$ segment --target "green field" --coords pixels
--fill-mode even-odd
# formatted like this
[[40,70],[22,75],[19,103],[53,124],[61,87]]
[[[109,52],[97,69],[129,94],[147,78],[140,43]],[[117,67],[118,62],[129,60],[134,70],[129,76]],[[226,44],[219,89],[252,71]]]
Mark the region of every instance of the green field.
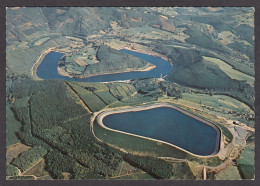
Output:
[[194,179],[195,177],[192,172],[190,167],[189,166],[186,162],[175,162],[177,163],[172,163],[173,169],[174,174],[173,175],[171,178],[171,179],[176,180],[183,179],[187,180]]
[[219,173],[216,177],[216,180],[241,180],[241,176],[240,175],[237,167],[235,166],[231,166],[229,167],[223,171]]
[[254,84],[255,78],[252,76],[250,76],[239,71],[234,69],[232,66],[221,60],[216,58],[209,57],[203,56],[203,57],[206,61],[211,62],[219,66],[221,70],[223,70],[230,78],[240,80],[244,80],[248,83],[253,86]]
[[134,86],[129,84],[122,83],[118,83],[117,82],[116,87],[120,87],[126,94],[126,96],[131,96],[134,92],[135,94],[136,90]]
[[129,96],[128,95],[125,89],[124,90],[120,84],[115,84],[115,87],[121,96],[125,97]]
[[138,105],[149,102],[153,101],[157,101],[155,100],[157,99],[149,96],[145,96],[138,94],[136,94],[136,95],[132,97],[128,97],[124,98],[120,101],[114,103],[108,106],[110,107],[114,107],[129,106],[133,106]]
[[34,46],[38,46],[41,45],[50,39],[50,37],[44,37],[46,38],[42,38],[38,40],[34,43]]
[[81,94],[80,96],[82,99],[87,105],[91,111],[95,112],[100,110],[104,108],[105,106],[106,108],[106,104],[100,99],[99,98],[99,97],[92,93],[88,93],[84,94]]
[[109,91],[96,91],[95,94],[99,96],[107,105],[117,101],[117,99],[112,95],[111,95]]
[[239,159],[237,160],[238,168],[242,178],[245,179],[253,179],[255,175],[255,162],[254,157],[255,159],[255,154],[254,147],[246,147],[242,152]]
[[[188,57],[183,57],[179,59],[180,61],[175,65],[176,67],[170,75],[168,76],[170,81],[176,82],[184,85],[196,88],[219,89],[238,89],[242,86],[239,84],[241,84],[238,80],[232,79],[217,65],[213,63],[210,63],[202,58],[203,57],[199,56],[197,58],[201,57],[201,59],[196,59],[194,55],[192,52],[191,54],[186,56],[191,56],[190,59],[184,59]],[[183,60],[187,61],[189,60],[192,62],[187,62],[183,63]]]
[[[72,87],[73,90],[77,92],[78,95],[84,102],[91,111],[94,112],[98,111],[102,109],[106,106],[106,102],[105,102],[96,95],[93,92],[99,88],[99,86],[94,84],[80,84],[69,82],[71,83],[67,83]],[[109,97],[107,99],[108,102],[113,98]],[[106,86],[102,86],[103,89],[106,89]],[[104,95],[104,93],[101,95],[106,96],[108,96],[106,95]],[[109,96],[109,93],[108,95]]]
[[254,156],[255,152],[253,147],[249,147],[245,148],[241,154],[239,159],[237,161],[238,164],[242,164],[255,166],[254,165],[254,161],[255,163]]
[[25,171],[33,165],[47,154],[47,150],[40,146],[36,146],[34,147],[33,147],[27,151],[24,152],[18,157],[12,161],[12,165],[13,165],[17,167],[23,172]]
[[44,51],[52,47],[56,47],[57,45],[57,43],[53,40],[49,40],[41,45],[36,47],[24,49],[25,50],[17,50],[10,52],[7,53],[7,67],[13,70],[10,70],[18,74],[24,74],[31,75],[31,69],[38,58],[43,52]]
[[19,142],[20,140],[18,138],[16,133],[20,131],[21,127],[21,123],[15,119],[14,113],[13,112],[10,107],[11,107],[11,105],[7,103],[6,108],[6,128],[7,126],[6,133],[6,145],[9,146]]
[[238,63],[237,61],[230,59],[230,56],[226,56],[226,57],[224,56],[211,51],[212,52],[205,52],[205,51],[201,53],[204,56],[206,56],[214,58],[219,59],[226,62],[226,63],[230,65],[235,69],[241,72],[250,76],[254,76],[255,74],[254,68],[253,68],[246,64],[242,63]]
[[87,83],[81,82],[77,82],[75,83],[83,87],[94,87],[99,91],[104,91],[109,90],[107,86],[105,85],[107,84],[101,83]]
[[254,112],[245,104],[235,99],[228,96],[222,95],[212,95],[212,96],[205,94],[194,94],[182,93],[182,98],[178,100],[178,102],[183,103],[184,103],[189,106],[198,107],[202,108],[206,106],[208,106],[209,110],[212,107],[213,110],[220,111],[224,110],[227,111],[232,111],[230,110],[237,111],[242,113],[244,112],[253,114]]
[[[134,87],[133,87],[130,85],[126,86],[122,83],[115,83],[108,85],[108,86],[111,92],[114,96],[119,98],[122,97],[127,97],[131,95],[132,93],[133,90],[134,92]],[[130,87],[130,91],[129,89]]]
[[122,87],[126,87],[124,88],[127,92],[127,89],[131,94],[132,92],[132,94],[136,92],[136,90],[134,86],[129,84],[122,84]]
[[108,86],[110,91],[113,96],[118,98],[122,96],[121,95],[113,84],[109,84],[106,86]]
[[19,169],[16,167],[12,165],[8,164],[6,164],[6,175],[9,176],[17,176],[19,173]]
[[123,176],[116,178],[114,179],[119,180],[128,180],[126,179],[135,180],[155,180],[155,178],[154,178],[150,175],[149,174],[144,172],[143,174],[143,172],[141,173],[131,174]]
[[[83,101],[84,101],[91,111],[96,112],[102,109],[108,105],[116,106],[121,105],[127,105],[138,102],[142,102],[146,100],[144,99],[142,100],[143,97],[136,99],[136,97],[137,96],[133,97],[132,96],[136,91],[135,87],[129,84],[119,83],[111,83],[107,84],[101,83],[82,83],[68,82],[69,85],[76,91]],[[121,103],[116,101],[121,100]]]
[[[241,117],[244,113],[250,114],[254,114],[254,111],[251,109],[245,104],[240,101],[237,100],[228,96],[222,95],[213,95],[211,96],[207,94],[196,94],[182,93],[182,98],[177,100],[179,103],[195,108],[206,110],[207,112],[218,115],[224,117],[228,119],[241,121],[251,127],[255,126],[254,125],[254,121],[249,121]],[[234,114],[229,114],[232,113]]]

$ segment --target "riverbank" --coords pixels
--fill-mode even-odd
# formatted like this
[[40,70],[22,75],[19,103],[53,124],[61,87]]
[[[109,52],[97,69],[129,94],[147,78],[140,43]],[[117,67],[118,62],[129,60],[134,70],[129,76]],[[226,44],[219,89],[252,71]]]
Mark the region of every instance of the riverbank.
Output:
[[[224,148],[224,146],[222,134],[220,129],[215,125],[203,119],[185,111],[173,105],[165,103],[156,103],[156,104],[141,106],[124,108],[122,109],[118,109],[107,110],[99,114],[96,119],[97,119],[97,123],[103,128],[107,130],[124,134],[134,136],[145,139],[155,141],[157,142],[166,144],[183,151],[197,157],[202,157],[206,158],[211,157],[216,157]],[[205,155],[198,155],[190,152],[184,149],[170,143],[163,141],[151,138],[125,132],[109,128],[103,124],[103,118],[109,115],[119,113],[129,112],[133,112],[147,110],[155,108],[159,108],[157,107],[167,107],[172,108],[199,121],[205,124],[210,126],[216,130],[217,134],[217,142],[215,150],[212,154],[204,156]]]
[[39,66],[43,60],[46,56],[48,54],[53,51],[54,51],[55,47],[51,48],[50,48],[44,51],[39,57],[36,61],[32,68],[31,69],[31,74],[33,78],[39,80],[37,79],[41,79],[37,76],[37,70]]
[[136,49],[130,48],[132,47],[124,46],[121,48],[119,48],[119,50],[124,49],[132,51],[141,53],[154,56],[157,57],[159,57],[169,62],[169,58],[167,58],[167,57],[163,55],[158,53],[151,50]]
[[31,69],[31,74],[34,79],[39,80],[41,79],[37,76],[37,71],[39,66],[42,62],[45,57],[51,52],[60,52],[62,53],[62,51],[60,51],[57,47],[53,47],[51,48],[50,48],[44,51],[43,52],[38,58],[35,63]]

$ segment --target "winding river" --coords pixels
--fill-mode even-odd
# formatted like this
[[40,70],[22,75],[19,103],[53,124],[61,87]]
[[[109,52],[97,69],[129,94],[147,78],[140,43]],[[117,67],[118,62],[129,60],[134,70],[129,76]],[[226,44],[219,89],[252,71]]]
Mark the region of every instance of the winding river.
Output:
[[36,73],[39,78],[46,79],[61,79],[70,81],[85,82],[107,82],[114,81],[129,80],[133,79],[150,77],[159,78],[162,73],[162,76],[168,75],[172,70],[172,65],[167,61],[159,57],[154,56],[141,53],[128,50],[124,49],[120,50],[122,51],[140,58],[149,62],[157,66],[153,69],[149,71],[143,71],[129,72],[110,74],[93,76],[91,77],[79,79],[80,78],[72,78],[65,76],[63,76],[59,74],[57,69],[59,61],[64,54],[63,53],[55,52],[51,52],[45,56],[45,57],[41,63],[38,67]]

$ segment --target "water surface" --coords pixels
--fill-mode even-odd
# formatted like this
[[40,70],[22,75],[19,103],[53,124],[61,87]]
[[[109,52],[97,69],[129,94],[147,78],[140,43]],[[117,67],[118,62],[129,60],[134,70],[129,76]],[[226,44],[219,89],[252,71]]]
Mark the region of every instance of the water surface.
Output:
[[170,143],[177,146],[182,148],[192,153],[199,155],[210,155],[214,153],[218,147],[218,131],[214,128],[176,110],[168,107],[160,107],[147,110],[130,112],[112,114],[108,115],[103,118],[103,124],[109,128],[125,132],[155,139]]
[[57,69],[59,61],[64,54],[62,53],[55,52],[51,52],[45,56],[45,57],[42,62],[39,66],[36,73],[39,78],[46,79],[61,79],[69,81],[88,82],[108,82],[112,81],[129,80],[133,79],[150,77],[159,78],[162,73],[162,76],[168,75],[172,70],[172,65],[167,61],[163,59],[158,57],[140,53],[124,49],[120,50],[131,55],[133,55],[147,61],[157,66],[153,69],[149,71],[135,72],[128,72],[112,74],[100,75],[95,76],[87,78],[77,79],[79,78],[72,78],[58,74],[58,70]]

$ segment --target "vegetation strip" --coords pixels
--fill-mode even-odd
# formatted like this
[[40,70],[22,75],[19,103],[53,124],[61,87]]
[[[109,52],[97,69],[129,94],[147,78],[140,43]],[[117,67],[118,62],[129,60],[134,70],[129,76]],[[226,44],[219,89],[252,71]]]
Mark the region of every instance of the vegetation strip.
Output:
[[24,173],[21,174],[25,175],[26,173],[27,172],[39,163],[44,159],[42,158],[40,159],[36,162],[30,167],[26,170],[22,172]]
[[112,179],[113,179],[125,176],[139,174],[144,174],[147,172],[142,171],[144,172],[131,173],[120,175],[112,177],[109,178]]
[[66,86],[67,84],[68,86],[76,96],[77,98],[78,96],[78,98],[86,110],[90,113],[92,113],[92,112],[88,107],[87,105],[78,94],[75,90],[69,83],[65,82]]

